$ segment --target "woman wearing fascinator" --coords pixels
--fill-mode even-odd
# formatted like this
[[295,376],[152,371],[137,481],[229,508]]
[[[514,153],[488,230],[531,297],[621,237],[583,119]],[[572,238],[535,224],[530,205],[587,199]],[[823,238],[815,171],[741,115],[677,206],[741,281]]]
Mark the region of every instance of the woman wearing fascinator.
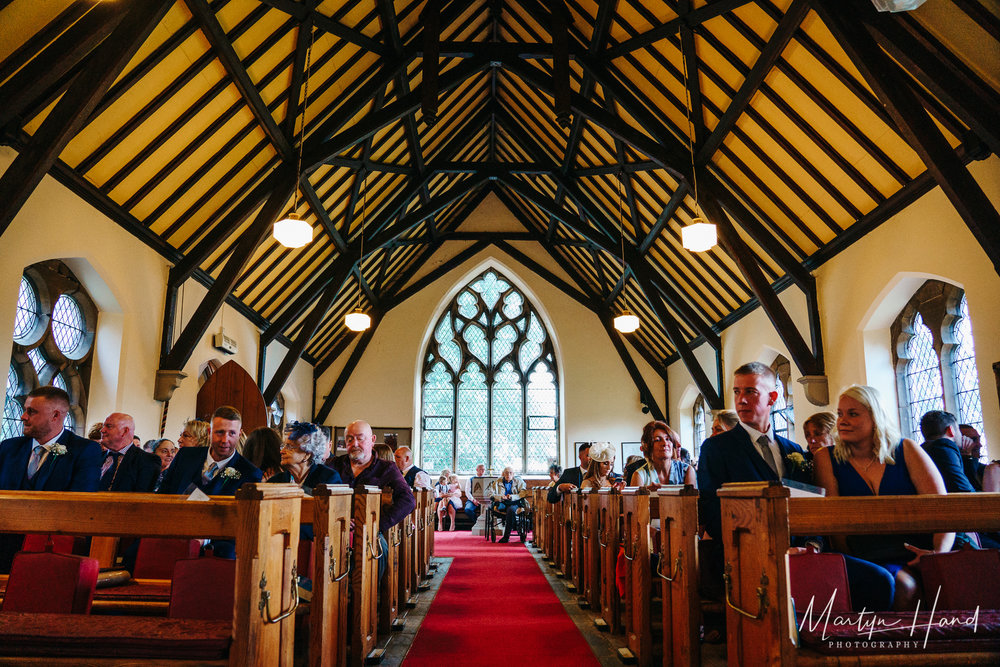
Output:
[[612,474],[615,458],[614,446],[607,442],[593,442],[590,448],[590,465],[581,485],[581,489],[613,487],[619,489],[623,487],[625,483]]

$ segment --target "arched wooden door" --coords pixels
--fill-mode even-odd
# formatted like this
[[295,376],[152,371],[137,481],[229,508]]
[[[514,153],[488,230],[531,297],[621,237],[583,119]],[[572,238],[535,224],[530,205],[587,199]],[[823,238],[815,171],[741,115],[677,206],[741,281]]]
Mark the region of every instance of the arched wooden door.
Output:
[[196,413],[200,419],[210,420],[211,415],[218,406],[229,405],[239,410],[243,418],[242,429],[248,434],[254,430],[267,425],[267,414],[263,396],[251,375],[234,361],[228,361],[209,377],[197,394]]

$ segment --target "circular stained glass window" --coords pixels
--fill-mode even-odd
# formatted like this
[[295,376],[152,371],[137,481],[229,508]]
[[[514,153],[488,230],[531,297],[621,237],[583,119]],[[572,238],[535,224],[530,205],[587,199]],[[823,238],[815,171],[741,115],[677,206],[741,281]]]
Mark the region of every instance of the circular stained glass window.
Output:
[[33,330],[39,318],[39,304],[36,292],[30,281],[22,276],[16,310],[13,338],[17,341],[22,341]]
[[52,381],[52,385],[63,390],[68,392],[68,387],[65,379],[62,374],[58,374],[53,377]]
[[60,351],[69,356],[73,354],[79,347],[85,335],[83,314],[77,302],[71,297],[64,294],[59,297],[53,310],[52,321],[52,331],[55,342]]

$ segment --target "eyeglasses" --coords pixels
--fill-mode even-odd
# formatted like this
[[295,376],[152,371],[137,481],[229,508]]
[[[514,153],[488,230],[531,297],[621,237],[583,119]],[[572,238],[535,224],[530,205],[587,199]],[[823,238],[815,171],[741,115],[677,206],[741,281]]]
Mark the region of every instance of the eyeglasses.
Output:
[[302,448],[298,444],[290,443],[283,443],[279,446],[281,450],[299,450]]

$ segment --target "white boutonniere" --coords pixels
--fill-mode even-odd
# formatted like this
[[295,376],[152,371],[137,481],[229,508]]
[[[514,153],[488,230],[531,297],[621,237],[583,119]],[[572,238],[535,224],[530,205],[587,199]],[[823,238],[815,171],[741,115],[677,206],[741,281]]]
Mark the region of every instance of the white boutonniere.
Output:
[[227,467],[222,471],[221,476],[226,479],[238,479],[242,476],[239,471],[232,467]]
[[53,457],[67,454],[68,451],[65,445],[59,443],[55,443],[48,448],[48,451]]

